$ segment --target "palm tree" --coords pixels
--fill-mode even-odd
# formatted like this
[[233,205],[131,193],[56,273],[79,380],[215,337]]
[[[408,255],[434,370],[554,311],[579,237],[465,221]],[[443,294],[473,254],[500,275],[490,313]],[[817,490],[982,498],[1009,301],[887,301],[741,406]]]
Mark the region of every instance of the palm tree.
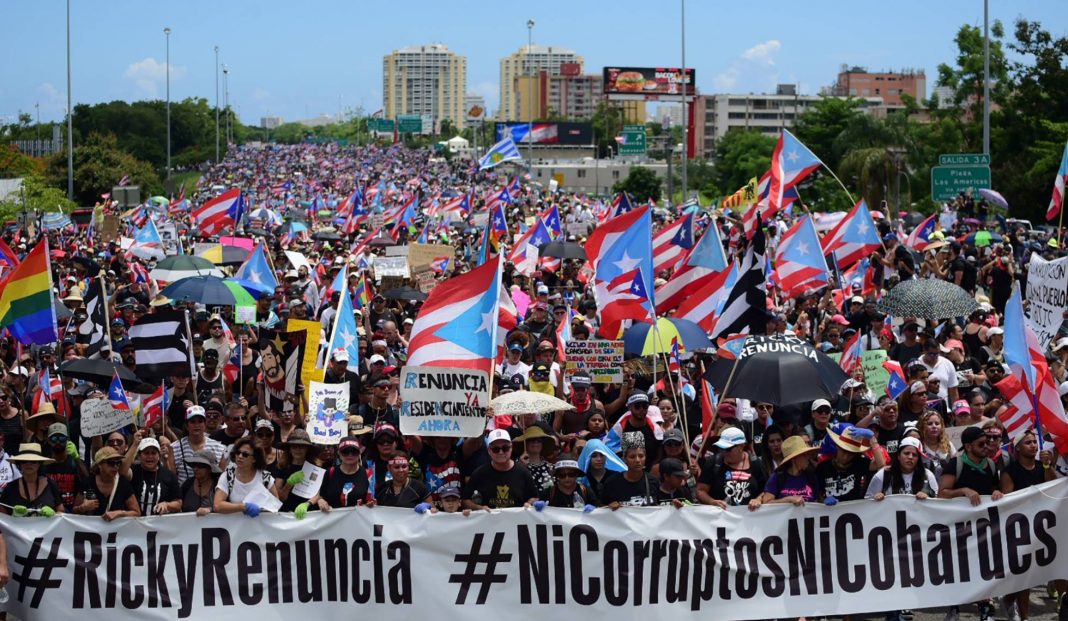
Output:
[[903,113],[893,113],[884,119],[878,119],[866,114],[855,115],[834,141],[833,148],[839,159],[839,172],[844,178],[856,178],[862,196],[872,208],[879,208],[885,200],[894,199],[896,203],[899,196],[900,173],[910,175],[921,163],[922,157],[910,134],[907,116]]

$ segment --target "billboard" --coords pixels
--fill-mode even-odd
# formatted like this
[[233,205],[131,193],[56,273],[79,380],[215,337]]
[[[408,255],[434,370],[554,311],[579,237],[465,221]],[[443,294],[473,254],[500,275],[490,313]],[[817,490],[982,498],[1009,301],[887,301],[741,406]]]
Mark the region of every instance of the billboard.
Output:
[[[657,100],[663,98],[678,97],[682,95],[683,71],[677,68],[619,67],[604,67],[603,73],[604,94],[613,99],[632,99]],[[686,96],[695,96],[695,76],[694,69],[685,69]]]
[[[578,145],[587,146],[593,144],[593,135],[591,122],[568,122],[542,123],[534,122],[533,127],[533,140],[534,144],[548,145],[552,144],[561,145]],[[528,123],[516,122],[496,123],[495,133],[497,141],[503,139],[506,131],[510,133],[516,144],[527,143]]]

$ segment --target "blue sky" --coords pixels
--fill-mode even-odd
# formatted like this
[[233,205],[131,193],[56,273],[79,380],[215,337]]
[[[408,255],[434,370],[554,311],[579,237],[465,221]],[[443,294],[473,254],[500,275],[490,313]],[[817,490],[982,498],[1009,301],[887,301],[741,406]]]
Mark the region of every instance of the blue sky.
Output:
[[[291,120],[362,107],[367,113],[381,108],[382,56],[398,47],[440,41],[468,58],[468,91],[485,95],[491,111],[497,107],[499,60],[527,43],[527,19],[535,19],[534,42],[571,48],[585,57],[587,72],[599,72],[604,65],[677,66],[681,63],[679,1],[540,0],[532,3],[405,0],[400,2],[316,1],[299,3],[270,0],[191,0],[167,3],[144,0],[72,0],[73,91],[75,104],[164,97],[165,26],[171,27],[171,98],[215,97],[214,45],[221,46],[220,60],[230,67],[230,101],[247,124],[269,113]],[[738,2],[688,0],[686,8],[686,60],[696,71],[701,92],[769,92],[777,82],[798,83],[805,94],[832,83],[841,64],[860,65],[873,69],[923,68],[927,73],[929,90],[935,84],[937,64],[954,59],[953,35],[962,23],[982,25],[982,0],[897,0],[892,3],[830,0]],[[61,0],[6,2],[0,78],[0,118],[6,121],[39,103],[42,121],[62,119],[66,100],[65,5]],[[1019,16],[1038,21],[1059,37],[1068,33],[1068,14],[1064,0],[990,0],[991,19],[1000,18],[1008,25]]]

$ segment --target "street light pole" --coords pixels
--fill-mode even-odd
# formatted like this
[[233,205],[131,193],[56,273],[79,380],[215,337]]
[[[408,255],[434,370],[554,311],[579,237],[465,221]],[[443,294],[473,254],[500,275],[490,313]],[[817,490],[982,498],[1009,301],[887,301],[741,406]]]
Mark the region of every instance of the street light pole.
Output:
[[71,55],[70,32],[70,0],[67,0],[66,13],[67,20],[66,27],[67,69],[67,156],[68,182],[67,195],[69,200],[74,201],[73,168],[73,136],[72,131],[73,127],[72,118],[73,113],[72,106],[71,81]]
[[984,0],[984,75],[983,98],[983,153],[988,156],[990,155],[990,63],[989,36],[989,0]]
[[683,143],[681,161],[681,171],[682,193],[680,204],[685,203],[687,199],[688,187],[688,118],[687,85],[686,81],[685,38],[685,0],[680,0],[681,16],[681,75]]
[[219,103],[219,46],[214,46],[215,60],[215,137],[215,161],[217,164],[220,160],[220,131],[219,116],[220,112]]
[[164,30],[166,42],[166,110],[167,132],[167,145],[166,176],[165,180],[171,179],[171,117],[170,104],[169,81],[169,71],[170,67],[169,58],[169,39],[171,32],[170,27],[165,27]]
[[532,170],[533,160],[532,154],[533,136],[534,105],[533,96],[533,73],[531,65],[532,60],[531,56],[532,48],[532,30],[535,24],[534,20],[530,19],[527,23],[528,31],[528,45],[526,57],[528,80],[528,129],[527,133],[528,151],[528,169]]
[[226,136],[227,144],[230,145],[230,114],[228,92],[228,75],[229,71],[226,65],[223,64],[225,107],[227,111],[226,118]]

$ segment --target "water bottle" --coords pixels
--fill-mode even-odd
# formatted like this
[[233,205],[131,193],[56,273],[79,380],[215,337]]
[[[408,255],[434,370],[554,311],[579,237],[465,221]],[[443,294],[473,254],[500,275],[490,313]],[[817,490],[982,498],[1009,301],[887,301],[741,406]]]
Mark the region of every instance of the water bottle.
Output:
[[477,505],[482,506],[482,498],[481,494],[478,490],[474,490],[471,497],[472,502]]
[[0,589],[0,605],[5,604],[9,601],[9,594],[6,589],[6,587]]

